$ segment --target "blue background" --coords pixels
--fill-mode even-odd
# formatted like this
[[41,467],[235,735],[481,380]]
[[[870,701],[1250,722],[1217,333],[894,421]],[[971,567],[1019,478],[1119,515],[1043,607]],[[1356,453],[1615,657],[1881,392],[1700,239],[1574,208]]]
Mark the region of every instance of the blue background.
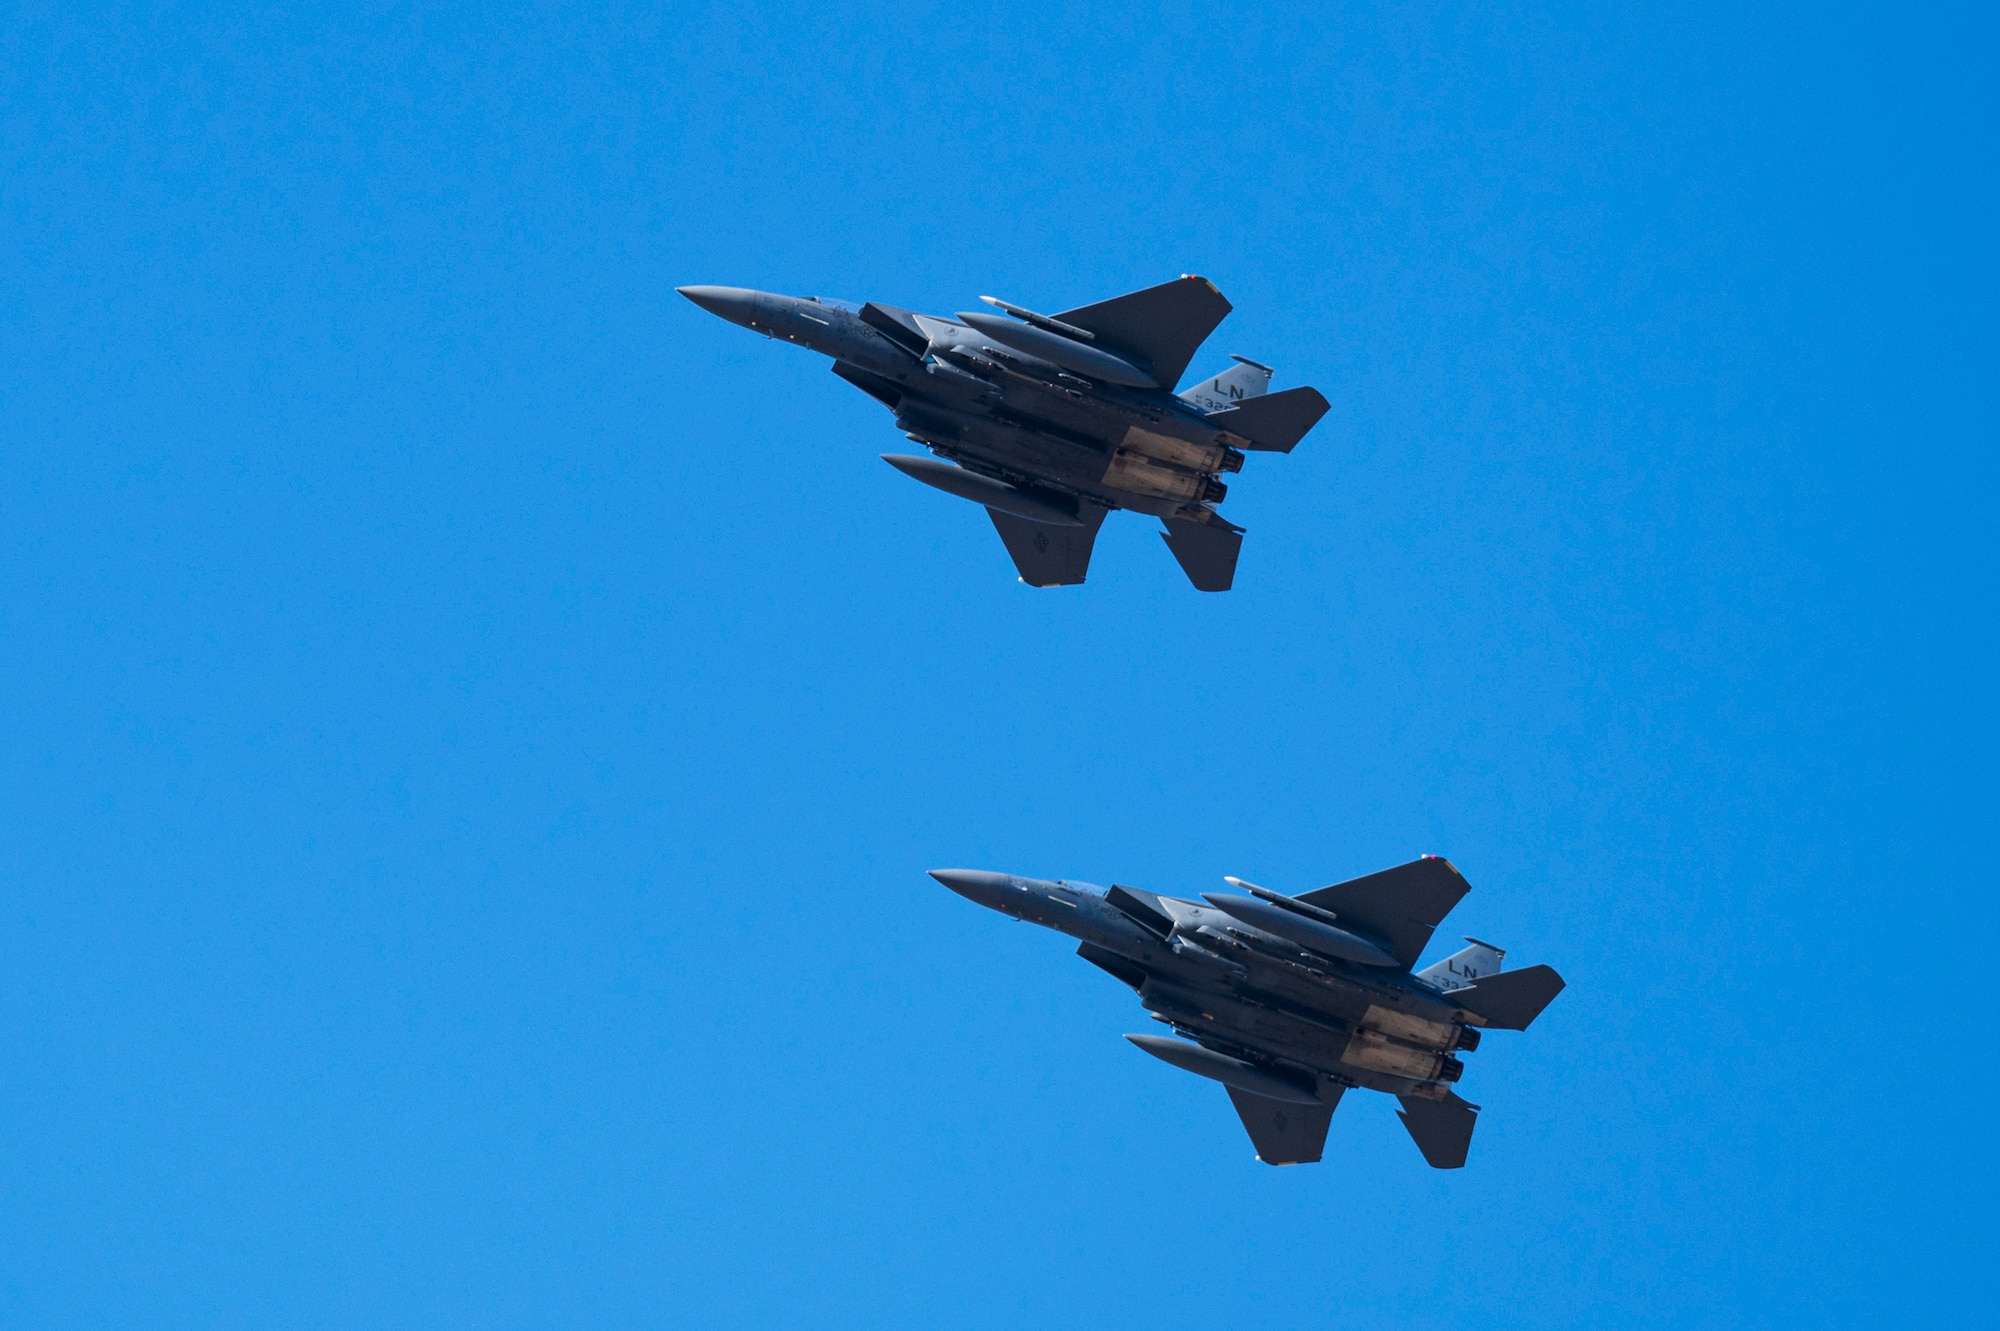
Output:
[[[14,7],[0,36],[0,1322],[31,1327],[1795,1325],[1982,1316],[1995,1132],[1985,1069],[1993,924],[1994,118],[1991,12],[1565,8],[903,4],[827,7]],[[1189,273],[1208,275],[1237,306],[1191,373],[1241,351],[1327,393],[1334,409],[1294,456],[1251,459],[1225,511],[1250,530],[1234,593],[1194,594],[1145,519],[1113,517],[1084,589],[1023,588],[982,513],[892,473],[889,417],[810,355],[712,320],[671,292],[692,281],[962,310],[981,292],[1055,310]],[[1129,994],[1051,935],[975,909],[923,875],[950,864],[1199,893],[1228,872],[1296,892],[1429,852],[1449,855],[1475,887],[1430,953],[1468,931],[1560,968],[1572,986],[1529,1035],[1491,1037],[1463,1085],[1485,1109],[1468,1170],[1428,1171],[1382,1097],[1350,1096],[1318,1167],[1261,1167],[1219,1089],[1145,1059],[1117,1035],[1151,1028]]]

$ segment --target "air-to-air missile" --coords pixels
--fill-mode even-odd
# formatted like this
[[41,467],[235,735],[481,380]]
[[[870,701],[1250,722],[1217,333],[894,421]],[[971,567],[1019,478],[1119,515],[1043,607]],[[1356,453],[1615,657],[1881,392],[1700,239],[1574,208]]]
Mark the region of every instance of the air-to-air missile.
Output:
[[1400,1118],[1430,1166],[1453,1169],[1464,1165],[1479,1108],[1456,1094],[1464,1054],[1479,1047],[1482,1030],[1524,1030],[1565,986],[1545,964],[1507,971],[1501,949],[1468,937],[1469,946],[1421,970],[1413,970],[1437,925],[1470,888],[1446,859],[1429,857],[1292,898],[1230,877],[1234,891],[1187,901],[1126,887],[1039,880],[975,870],[932,870],[936,880],[979,905],[1077,937],[1079,955],[1135,990],[1146,1009],[1175,1034],[1127,1035],[1128,1041],[1165,1062],[1224,1085],[1261,1159],[1273,1165],[1319,1161],[1334,1109],[1346,1090],[1360,1088],[1397,1096]]
[[986,507],[1023,581],[1038,587],[1083,583],[1099,526],[1113,508],[1160,517],[1167,545],[1196,589],[1219,592],[1231,587],[1244,531],[1216,512],[1227,491],[1222,475],[1239,472],[1249,451],[1289,453],[1329,408],[1325,399],[1309,386],[1268,393],[1272,369],[1246,358],[1181,393],[1174,391],[1191,358],[1232,306],[1208,280],[1191,276],[1049,317],[993,297],[981,298],[1000,313],[965,311],[947,319],[879,304],[785,296],[721,286],[681,286],[681,295],[721,318],[831,356],[835,373],[891,409],[904,435],[936,456],[884,455],[886,461],[914,479]]

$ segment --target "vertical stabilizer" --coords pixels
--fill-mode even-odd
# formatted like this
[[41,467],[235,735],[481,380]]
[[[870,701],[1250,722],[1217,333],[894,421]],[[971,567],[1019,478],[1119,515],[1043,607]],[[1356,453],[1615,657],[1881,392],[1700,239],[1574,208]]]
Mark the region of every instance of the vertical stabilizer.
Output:
[[1505,951],[1469,937],[1465,940],[1472,945],[1416,973],[1414,978],[1447,992],[1472,985],[1480,978],[1500,972],[1503,968]]
[[1180,394],[1181,399],[1203,413],[1218,411],[1235,405],[1245,399],[1265,395],[1273,373],[1271,368],[1241,357],[1233,357],[1236,363],[1223,372],[1192,387]]

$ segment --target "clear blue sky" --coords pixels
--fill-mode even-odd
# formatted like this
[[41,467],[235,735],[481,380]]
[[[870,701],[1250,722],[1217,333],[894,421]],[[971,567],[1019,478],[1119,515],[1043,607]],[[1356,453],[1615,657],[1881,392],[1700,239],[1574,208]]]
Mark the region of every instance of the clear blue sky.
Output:
[[[628,8],[16,6],[0,29],[0,1314],[12,1327],[1191,1327],[1782,1326],[1983,1317],[1995,1170],[1987,1037],[1994,924],[1995,129],[1991,10],[1411,8],[901,4]],[[891,421],[812,356],[711,319],[671,292],[692,281],[962,310],[981,292],[1057,309],[1191,272],[1208,275],[1237,306],[1194,371],[1241,351],[1327,393],[1333,411],[1293,457],[1252,459],[1226,510],[1250,530],[1233,594],[1192,593],[1146,520],[1114,517],[1084,589],[1023,588],[981,512],[890,471]],[[1428,1171],[1381,1097],[1349,1097],[1318,1167],[1261,1167],[1221,1093],[1120,1041],[1148,1024],[1130,995],[1049,934],[980,911],[923,876],[955,864],[1198,893],[1231,873],[1295,892],[1430,852],[1450,856],[1475,888],[1450,924],[1560,968],[1572,986],[1534,1030],[1473,1054],[1464,1089],[1485,1108],[1469,1169]]]

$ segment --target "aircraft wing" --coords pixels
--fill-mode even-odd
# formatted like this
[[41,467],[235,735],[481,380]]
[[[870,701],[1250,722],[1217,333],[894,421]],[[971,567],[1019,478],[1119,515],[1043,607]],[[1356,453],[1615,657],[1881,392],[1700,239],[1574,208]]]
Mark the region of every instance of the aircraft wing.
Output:
[[1315,1106],[1280,1101],[1230,1087],[1226,1088],[1261,1161],[1272,1166],[1320,1161],[1330,1121],[1344,1088],[1322,1084],[1325,1103]]
[[1028,520],[990,507],[986,510],[1015,564],[1022,581],[1037,587],[1083,584],[1098,531],[1108,510],[1087,502],[1080,505],[1082,525],[1060,526]]
[[1184,276],[1174,281],[1061,313],[1054,318],[1096,335],[1095,347],[1140,361],[1160,386],[1172,392],[1193,355],[1233,307],[1205,277]]
[[1469,890],[1469,885],[1449,862],[1439,857],[1428,856],[1410,863],[1300,895],[1297,900],[1333,912],[1341,924],[1384,940],[1398,964],[1408,968],[1418,960],[1434,929]]

